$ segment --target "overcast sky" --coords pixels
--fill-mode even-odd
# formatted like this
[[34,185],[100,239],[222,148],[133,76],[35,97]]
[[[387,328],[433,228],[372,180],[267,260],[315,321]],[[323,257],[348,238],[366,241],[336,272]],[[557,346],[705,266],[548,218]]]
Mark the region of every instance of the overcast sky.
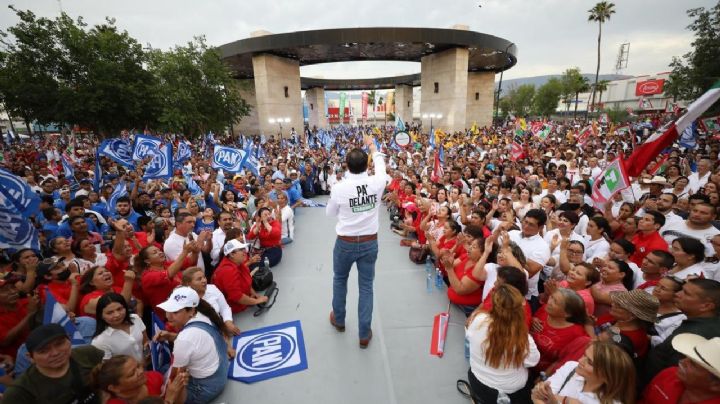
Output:
[[[118,27],[126,30],[142,43],[166,49],[191,40],[193,36],[205,35],[210,45],[219,45],[248,37],[251,32],[262,29],[275,33],[328,28],[388,26],[446,28],[456,24],[465,24],[475,31],[496,35],[514,42],[518,48],[518,64],[505,74],[505,79],[559,73],[569,67],[578,66],[585,73],[594,73],[596,60],[597,23],[587,23],[587,12],[596,2],[581,0],[396,0],[334,1],[312,0],[142,0],[102,1],[94,0],[12,0],[17,8],[30,9],[40,16],[56,16],[61,8],[72,17],[83,16],[89,24],[101,23],[107,15],[116,18]],[[685,28],[690,22],[685,10],[696,7],[711,7],[716,0],[616,0],[616,13],[603,27],[601,73],[613,73],[620,43],[630,42],[629,66],[622,73],[633,75],[650,74],[668,71],[672,56],[680,56],[689,50],[693,35]],[[387,76],[420,72],[419,63],[397,62],[353,62],[302,67],[301,75],[331,78],[363,78]],[[11,10],[3,7],[0,11],[0,27],[9,27],[18,21]]]

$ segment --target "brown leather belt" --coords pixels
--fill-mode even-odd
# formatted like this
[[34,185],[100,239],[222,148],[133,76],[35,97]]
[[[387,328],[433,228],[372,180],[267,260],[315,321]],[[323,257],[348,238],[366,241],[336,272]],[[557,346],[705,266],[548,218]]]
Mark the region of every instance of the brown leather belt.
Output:
[[352,243],[361,243],[369,241],[376,240],[377,238],[377,234],[373,234],[371,235],[349,236],[344,236],[338,235],[337,238],[344,241]]

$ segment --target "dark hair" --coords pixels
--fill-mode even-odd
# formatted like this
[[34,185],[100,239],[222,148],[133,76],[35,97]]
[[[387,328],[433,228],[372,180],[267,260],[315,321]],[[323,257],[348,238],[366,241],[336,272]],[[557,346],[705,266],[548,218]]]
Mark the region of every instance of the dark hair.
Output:
[[652,254],[662,259],[659,266],[670,269],[674,266],[675,261],[673,255],[667,251],[663,250],[653,250],[648,254]]
[[547,195],[543,195],[541,199],[544,198],[546,198],[550,200],[553,205],[553,207],[557,206],[557,198],[552,194],[545,194]]
[[465,226],[464,233],[465,233],[471,236],[472,238],[477,239],[482,239],[484,238],[484,234],[481,226],[471,225],[473,224],[467,224],[469,225]]
[[127,196],[123,196],[119,198],[118,198],[116,202],[116,206],[120,203],[126,203],[130,204],[130,198]]
[[535,219],[538,223],[539,228],[540,227],[544,226],[547,220],[547,216],[544,210],[540,209],[531,209],[526,213],[525,218],[531,218]]
[[628,256],[635,252],[635,247],[631,242],[627,240],[622,238],[619,238],[612,241],[612,242],[620,246]]
[[704,299],[709,300],[714,304],[715,308],[715,315],[720,315],[720,282],[714,280],[702,278],[695,278],[687,281],[687,283],[691,284],[698,287],[702,290],[702,294]]
[[140,250],[133,261],[134,265],[138,270],[138,273],[141,274],[150,266],[146,263],[148,252],[151,247],[155,247],[155,244],[149,244]]
[[126,312],[123,321],[126,324],[133,324],[132,320],[130,316],[131,312],[129,307],[123,296],[114,292],[107,292],[98,299],[96,306],[96,329],[94,335],[95,337],[99,335],[109,326],[102,317],[103,310],[112,303],[118,303],[122,305]]
[[560,288],[556,291],[563,295],[564,301],[564,310],[566,314],[566,320],[571,323],[583,325],[588,322],[588,318],[584,301],[580,295],[575,290],[564,288]]
[[664,226],[666,221],[666,217],[661,213],[655,210],[650,210],[645,212],[646,215],[649,215],[653,217],[654,223],[659,225],[660,227]]
[[237,194],[233,191],[229,189],[225,190],[223,190],[220,194],[220,198],[221,202],[227,202],[227,199],[226,195],[228,192],[232,193],[234,197],[234,201],[237,201],[238,199]]
[[95,273],[98,269],[103,267],[98,266],[94,266],[87,270],[81,275],[80,284],[80,290],[79,288],[80,293],[84,295],[91,292],[96,289],[91,283]]
[[368,166],[368,155],[362,149],[356,148],[347,153],[346,158],[346,163],[351,174],[360,174],[366,171]]
[[195,216],[190,213],[186,212],[183,212],[176,215],[176,226],[178,222],[179,223],[183,222],[186,218],[190,217],[195,218]]
[[114,396],[108,389],[110,386],[119,384],[120,380],[123,376],[123,369],[128,360],[135,359],[127,355],[118,355],[112,357],[109,359],[100,363],[91,370],[90,377],[90,385],[96,390],[101,390],[111,394],[109,395]]
[[685,236],[683,237],[679,237],[674,240],[673,243],[677,242],[685,253],[686,253],[694,257],[695,263],[703,262],[705,258],[705,248],[704,244],[694,237],[689,237]]
[[632,270],[629,265],[625,262],[620,260],[613,259],[610,261],[615,263],[618,267],[619,271],[624,274],[622,281],[623,286],[629,291],[633,289],[634,283],[634,274]]
[[66,204],[65,209],[66,213],[69,213],[73,207],[79,207],[84,209],[84,205],[83,202],[76,199],[72,199]]
[[257,210],[256,214],[259,218],[261,216],[264,211],[266,211],[272,213],[270,208],[269,208],[265,206]]
[[74,216],[76,217],[69,218],[68,223],[71,227],[73,225],[75,221],[80,220],[82,220],[84,223],[86,220],[85,216]]
[[501,279],[506,283],[514,287],[519,290],[524,297],[528,292],[528,285],[526,272],[524,270],[511,266],[502,266],[497,268],[497,277]]
[[71,244],[71,250],[73,254],[77,257],[81,258],[82,256],[81,249],[81,245],[82,241],[86,241],[88,239],[73,239],[73,240]]
[[[195,308],[198,312],[204,315],[209,318],[213,325],[220,331],[223,336],[229,337],[230,333],[227,327],[224,322],[220,316],[209,303],[202,299],[200,299],[198,304]],[[189,311],[194,308],[186,308],[183,310]]]
[[462,227],[454,220],[451,219],[446,222],[450,227],[450,228],[456,235],[460,233],[462,231]]
[[137,220],[138,227],[141,228],[142,228],[149,223],[153,221],[153,220],[151,217],[147,216],[140,216]]
[[[596,266],[590,263],[582,262],[574,266],[576,267],[582,267],[588,269],[588,274],[585,278],[592,283],[588,287],[588,288],[593,285],[600,281],[600,274]],[[581,242],[577,242],[581,244]]]
[[675,194],[671,193],[663,193],[663,195],[670,195],[672,197],[673,203],[677,203],[678,199],[678,198]]
[[584,253],[585,249],[585,245],[582,241],[576,240],[570,240],[569,243],[569,245],[577,245],[581,247]]
[[601,229],[604,237],[607,237],[611,232],[612,231],[609,223],[608,220],[601,216],[594,216],[589,219],[592,221]]
[[48,220],[57,215],[57,212],[55,207],[49,207],[42,210],[42,212],[43,216]]

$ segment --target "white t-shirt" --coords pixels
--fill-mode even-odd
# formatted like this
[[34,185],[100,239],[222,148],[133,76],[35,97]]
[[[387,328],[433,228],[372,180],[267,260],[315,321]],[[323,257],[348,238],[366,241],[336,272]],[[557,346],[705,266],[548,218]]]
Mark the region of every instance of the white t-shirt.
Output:
[[[560,233],[560,229],[553,229],[553,230],[546,232],[544,236],[544,240],[547,244],[550,249],[553,239],[556,234],[560,235],[560,240],[564,239]],[[551,257],[555,259],[556,264],[555,267],[559,267],[560,243],[558,243],[554,250],[551,251]],[[569,237],[570,241],[577,241],[582,242],[584,247],[586,243],[586,239],[573,231],[571,232]]]
[[224,296],[220,290],[213,284],[207,284],[205,293],[202,299],[212,306],[215,311],[219,314],[223,321],[233,321],[232,312]]
[[[186,367],[191,377],[196,378],[204,378],[213,375],[218,368],[219,364],[219,360],[217,351],[213,337],[209,333],[202,329],[195,327],[189,328],[185,327],[178,335],[175,341],[173,351],[173,367],[179,368]],[[188,322],[201,321],[208,324],[212,324],[209,318],[197,312],[195,317]]]
[[[184,244],[191,242],[191,237],[193,241],[199,238],[197,234],[191,232],[188,237],[181,236],[174,231],[172,231],[166,240],[163,247],[164,253],[169,261],[175,261],[180,255]],[[204,261],[201,254],[198,254],[198,257],[196,265],[204,270]]]
[[294,213],[292,209],[287,205],[281,209],[282,223],[282,229],[281,238],[287,238],[294,239]]
[[701,262],[692,265],[680,271],[670,274],[681,280],[686,280],[690,276],[700,276],[705,277],[704,271],[705,267],[705,262]]
[[[516,243],[523,252],[527,260],[531,260],[543,266],[545,265],[551,256],[549,247],[545,241],[539,234],[531,237],[522,237],[522,230],[513,230],[508,233],[510,240]],[[540,270],[536,274],[528,279],[528,293],[525,297],[529,299],[533,296],[539,296],[538,285]]]
[[138,314],[131,314],[130,317],[132,324],[129,329],[129,333],[119,329],[108,327],[100,334],[94,337],[91,343],[94,347],[104,351],[105,354],[103,359],[106,360],[118,355],[127,355],[132,357],[141,362],[144,361],[143,349],[144,337],[143,332],[147,329]]
[[585,243],[586,249],[585,247],[584,262],[591,262],[595,258],[606,258],[610,249],[610,244],[602,237],[596,240],[590,240],[589,236],[586,236]]
[[707,228],[698,230],[689,228],[686,221],[676,222],[671,223],[671,225],[664,226],[660,233],[670,247],[676,238],[684,236],[696,238],[705,245],[705,256],[712,256],[715,254],[710,241],[715,235],[720,234],[720,230],[711,225]]
[[540,361],[540,353],[532,337],[528,333],[529,351],[524,360],[522,367],[514,368],[497,368],[489,366],[485,360],[485,342],[488,336],[490,321],[490,316],[485,313],[480,313],[473,320],[466,331],[466,336],[469,342],[470,350],[470,368],[476,378],[482,383],[507,394],[513,393],[521,389],[527,381],[528,375],[527,368],[534,366]]
[[220,228],[218,228],[213,231],[212,236],[212,249],[210,255],[212,261],[211,262],[213,265],[217,265],[219,262],[219,257],[225,242],[226,234],[224,230]]
[[[567,383],[565,382],[571,372],[577,368],[578,362],[572,361],[568,361],[555,372],[548,380],[550,383],[553,393],[557,395],[574,399],[579,401],[584,404],[600,404],[600,400],[595,393],[582,391],[585,383],[584,378],[576,373],[571,376]],[[613,404],[621,404],[618,400],[613,400]]]

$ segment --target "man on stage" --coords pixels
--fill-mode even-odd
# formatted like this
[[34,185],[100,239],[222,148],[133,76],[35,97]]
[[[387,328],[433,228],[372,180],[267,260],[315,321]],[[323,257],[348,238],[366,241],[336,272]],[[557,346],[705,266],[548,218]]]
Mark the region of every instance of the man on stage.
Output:
[[333,187],[326,211],[327,216],[338,216],[336,228],[337,237],[333,253],[333,310],[330,314],[330,322],[339,332],[343,332],[345,327],[347,283],[352,264],[356,263],[358,271],[359,287],[358,318],[359,322],[359,346],[366,349],[372,337],[371,327],[373,304],[373,283],[378,250],[377,235],[379,224],[378,215],[382,194],[387,183],[386,167],[383,154],[378,152],[372,137],[364,134],[363,142],[369,148],[374,164],[374,176],[369,176],[367,172],[369,161],[367,153],[357,148],[347,153],[346,160],[348,171],[347,177]]

